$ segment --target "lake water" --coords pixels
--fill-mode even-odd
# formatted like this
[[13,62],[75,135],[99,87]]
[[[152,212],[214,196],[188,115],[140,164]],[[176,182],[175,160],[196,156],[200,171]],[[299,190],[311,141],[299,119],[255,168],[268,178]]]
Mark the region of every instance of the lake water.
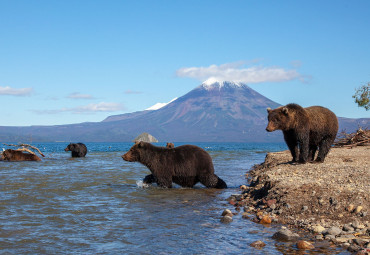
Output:
[[[232,254],[294,254],[298,252],[288,244],[276,242],[271,237],[278,227],[267,227],[241,218],[241,213],[235,216],[231,224],[220,223],[220,215],[224,209],[234,209],[226,200],[231,194],[240,193],[239,186],[246,183],[245,174],[253,165],[263,161],[267,152],[285,150],[286,144],[192,143],[206,149],[213,159],[216,174],[228,184],[229,188],[224,190],[206,189],[200,183],[193,189],[176,187],[172,189],[162,189],[154,185],[142,187],[142,178],[151,172],[141,164],[122,161],[121,155],[128,151],[133,143],[86,143],[89,151],[86,158],[71,158],[69,153],[63,151],[68,143],[33,143],[47,155],[41,162],[0,162],[0,254]],[[310,252],[320,254],[348,254],[342,250],[331,247],[325,247]],[[249,243],[262,239],[267,245],[261,250],[250,247]]]

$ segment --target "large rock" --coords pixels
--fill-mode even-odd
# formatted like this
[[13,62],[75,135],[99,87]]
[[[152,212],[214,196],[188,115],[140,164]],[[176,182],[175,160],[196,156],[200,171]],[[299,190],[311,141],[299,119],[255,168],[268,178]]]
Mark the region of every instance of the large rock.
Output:
[[328,229],[322,232],[322,234],[326,236],[326,235],[330,235],[337,236],[341,234],[342,230],[339,228],[334,226],[332,227],[331,227]]
[[136,137],[136,138],[132,141],[136,143],[137,142],[144,141],[142,142],[155,143],[159,141],[156,138],[149,134],[145,132],[143,133]]
[[271,237],[273,238],[282,241],[293,241],[298,239],[299,237],[299,235],[293,232],[286,228],[282,228]]

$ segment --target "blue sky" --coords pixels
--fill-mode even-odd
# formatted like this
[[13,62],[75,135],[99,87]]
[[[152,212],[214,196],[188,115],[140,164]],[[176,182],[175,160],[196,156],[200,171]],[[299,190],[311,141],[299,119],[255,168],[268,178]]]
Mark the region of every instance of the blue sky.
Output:
[[370,81],[370,1],[365,0],[353,1],[196,1],[91,1],[38,1],[0,0],[0,97],[2,108],[0,126],[56,125],[92,121],[100,121],[111,115],[143,110],[159,102],[167,102],[190,91],[208,78],[216,75],[218,79],[236,80],[244,82],[257,91],[280,104],[295,102],[303,106],[320,105],[330,108],[339,116],[355,118],[370,117],[370,113],[355,104],[352,96],[357,88]]

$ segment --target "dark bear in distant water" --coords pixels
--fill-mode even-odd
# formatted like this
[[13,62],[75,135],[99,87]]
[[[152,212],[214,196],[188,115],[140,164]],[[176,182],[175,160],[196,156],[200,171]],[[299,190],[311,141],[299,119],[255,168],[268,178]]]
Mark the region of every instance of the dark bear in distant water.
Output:
[[85,157],[87,153],[87,147],[82,143],[70,143],[65,149],[65,151],[71,151],[72,153],[72,157]]
[[152,173],[144,178],[144,183],[150,183],[155,182],[162,187],[171,188],[173,182],[184,187],[193,187],[196,183],[200,182],[207,187],[221,189],[227,188],[226,183],[216,175],[214,173],[214,169],[212,159],[206,151],[199,147],[191,145],[185,145],[174,148],[158,147],[146,142],[141,142],[132,146],[130,150],[121,157],[126,161],[133,162],[139,162],[149,168]]
[[6,149],[8,150],[3,151],[2,156],[2,160],[7,161],[41,161],[41,160],[37,155],[29,153],[24,153],[21,151],[10,149]]
[[174,144],[169,142],[166,144],[166,148],[175,148]]
[[273,110],[268,107],[268,123],[266,130],[270,132],[277,130],[282,130],[283,132],[285,141],[293,157],[293,162],[305,163],[309,160],[314,161],[315,154],[318,148],[318,155],[315,161],[323,163],[336,137],[338,130],[338,121],[336,115],[328,109],[320,106],[315,106],[304,108],[296,104],[288,104],[288,105],[277,108]]

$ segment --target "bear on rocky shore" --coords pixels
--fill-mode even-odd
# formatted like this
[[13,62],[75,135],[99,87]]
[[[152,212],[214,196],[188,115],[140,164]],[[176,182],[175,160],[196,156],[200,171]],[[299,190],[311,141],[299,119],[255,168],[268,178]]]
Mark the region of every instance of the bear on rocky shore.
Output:
[[65,149],[65,151],[71,151],[72,157],[85,157],[87,153],[87,148],[85,144],[81,143],[70,143]]
[[22,151],[10,149],[6,149],[2,154],[2,160],[7,161],[41,161],[41,160],[37,155],[29,153],[23,153]]
[[282,130],[284,135],[284,139],[290,151],[293,158],[293,162],[305,163],[308,161],[314,161],[316,151],[319,150],[315,162],[324,162],[325,159],[336,137],[338,130],[338,121],[336,115],[328,109],[320,106],[313,106],[304,108],[296,104],[288,104],[288,105],[277,108],[273,110],[268,107],[268,123],[266,130],[270,132],[277,130]]
[[227,187],[226,183],[216,175],[214,173],[214,169],[212,159],[206,151],[199,147],[192,145],[184,145],[169,149],[165,147],[158,147],[146,142],[139,142],[131,147],[129,151],[122,156],[125,161],[134,162],[139,162],[149,168],[152,174],[145,177],[143,181],[145,183],[149,183],[156,182],[160,187],[171,188],[173,182],[183,187],[192,187],[199,182],[209,188],[223,189]]

